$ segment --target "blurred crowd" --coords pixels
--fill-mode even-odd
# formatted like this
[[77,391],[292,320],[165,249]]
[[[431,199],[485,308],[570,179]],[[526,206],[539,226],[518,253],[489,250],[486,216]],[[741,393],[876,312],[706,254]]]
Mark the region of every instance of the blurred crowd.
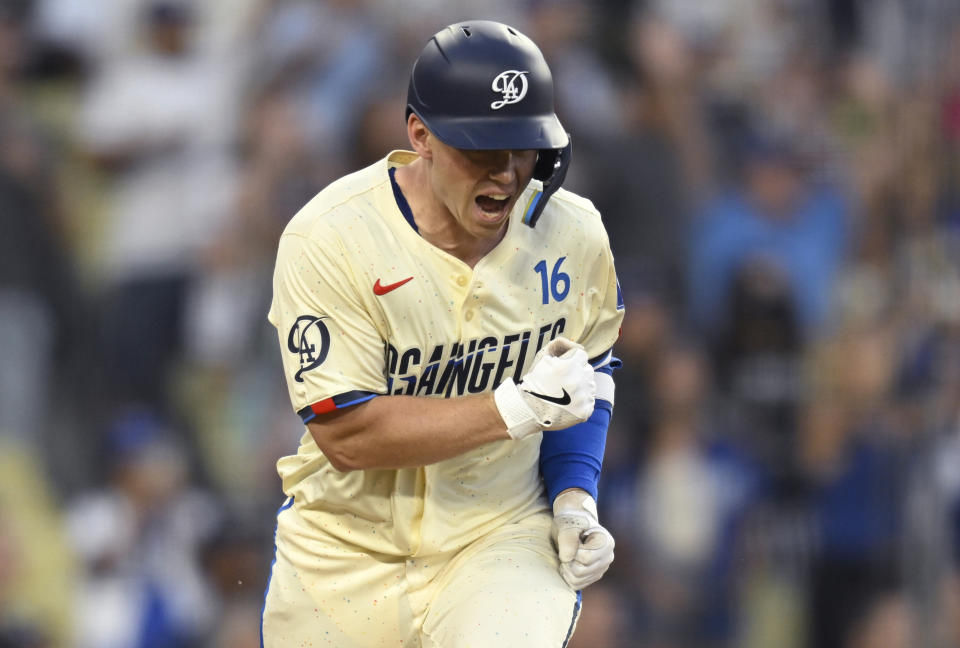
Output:
[[554,70],[559,115],[575,142],[567,186],[591,198],[605,218],[628,310],[617,349],[624,362],[600,490],[601,517],[617,539],[617,560],[605,579],[584,592],[584,613],[571,646],[590,648],[956,648],[960,641],[960,8],[955,0],[709,0],[369,0],[0,0],[0,648],[241,648],[258,646],[259,612],[272,553],[273,513],[283,499],[274,461],[295,449],[302,427],[289,405],[274,330],[265,322],[276,243],[287,220],[326,183],[406,145],[402,114],[410,65],[431,33],[458,19],[490,18],[513,24],[538,42]]

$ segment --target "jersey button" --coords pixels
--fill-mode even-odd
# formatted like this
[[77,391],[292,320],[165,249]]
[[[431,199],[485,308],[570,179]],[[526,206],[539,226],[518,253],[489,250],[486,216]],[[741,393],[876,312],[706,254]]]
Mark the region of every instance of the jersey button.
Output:
[[467,310],[464,314],[464,318],[467,322],[468,321],[472,320],[474,314],[473,310]]
[[467,281],[467,276],[461,275],[457,277],[456,281],[457,285],[461,286],[461,287],[466,285],[468,280]]

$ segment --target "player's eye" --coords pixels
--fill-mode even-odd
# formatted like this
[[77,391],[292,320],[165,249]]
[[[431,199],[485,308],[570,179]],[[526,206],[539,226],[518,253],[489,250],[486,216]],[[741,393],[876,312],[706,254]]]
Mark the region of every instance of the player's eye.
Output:
[[487,150],[463,150],[464,154],[470,162],[478,166],[488,167],[495,164],[504,157],[505,151]]
[[472,164],[485,168],[501,168],[506,166],[512,160],[516,162],[527,163],[535,160],[537,155],[537,150],[463,150],[462,152]]

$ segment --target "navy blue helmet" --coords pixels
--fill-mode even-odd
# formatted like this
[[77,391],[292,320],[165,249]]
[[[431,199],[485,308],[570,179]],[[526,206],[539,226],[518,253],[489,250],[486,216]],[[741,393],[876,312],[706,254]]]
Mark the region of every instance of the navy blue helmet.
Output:
[[548,199],[561,185],[570,161],[571,151],[570,139],[554,112],[552,74],[540,50],[533,41],[512,27],[493,21],[476,20],[457,23],[449,26],[432,37],[414,64],[409,83],[406,115],[415,114],[438,139],[454,148],[470,150],[508,150],[531,149],[540,151],[534,177],[543,183],[543,192],[534,195],[524,214],[524,222],[533,227]]

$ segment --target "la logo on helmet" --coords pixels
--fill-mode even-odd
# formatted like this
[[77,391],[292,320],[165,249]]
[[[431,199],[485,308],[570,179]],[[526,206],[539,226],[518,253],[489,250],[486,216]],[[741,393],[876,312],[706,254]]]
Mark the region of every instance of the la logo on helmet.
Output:
[[490,105],[492,109],[497,110],[508,104],[515,104],[522,100],[526,95],[528,88],[528,81],[526,77],[527,71],[507,70],[499,74],[493,81],[491,90],[502,93],[502,100],[493,101]]

